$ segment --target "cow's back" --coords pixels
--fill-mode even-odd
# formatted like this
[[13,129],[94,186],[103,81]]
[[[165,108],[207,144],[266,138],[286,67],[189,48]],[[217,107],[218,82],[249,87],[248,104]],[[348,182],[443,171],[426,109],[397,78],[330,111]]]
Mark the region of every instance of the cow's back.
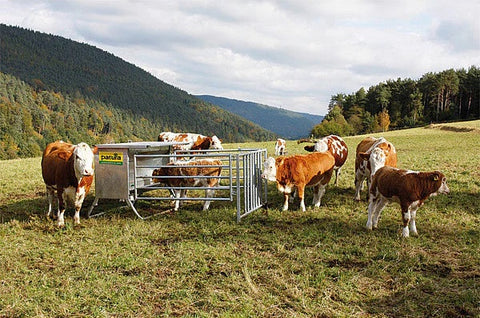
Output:
[[67,187],[71,185],[75,185],[76,178],[74,173],[72,156],[74,149],[74,145],[65,142],[57,141],[47,145],[42,156],[41,167],[42,165],[42,176],[46,185],[61,187]]
[[282,183],[287,184],[293,181],[303,180],[308,185],[318,182],[319,176],[327,171],[332,170],[335,164],[335,158],[328,152],[321,153],[319,152],[314,152],[314,153],[303,155],[297,155],[289,157],[285,157],[277,160],[277,179]]
[[335,159],[335,167],[342,167],[346,160],[348,155],[348,148],[346,144],[343,139],[338,136],[334,135],[330,135],[326,137],[325,138],[328,148],[328,150],[331,152]]

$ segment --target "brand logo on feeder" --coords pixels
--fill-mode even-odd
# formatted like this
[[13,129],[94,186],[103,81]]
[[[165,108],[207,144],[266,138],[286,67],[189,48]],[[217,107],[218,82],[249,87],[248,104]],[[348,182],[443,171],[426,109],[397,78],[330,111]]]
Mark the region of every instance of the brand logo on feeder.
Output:
[[99,163],[102,164],[107,164],[122,165],[123,163],[123,153],[113,152],[99,152]]

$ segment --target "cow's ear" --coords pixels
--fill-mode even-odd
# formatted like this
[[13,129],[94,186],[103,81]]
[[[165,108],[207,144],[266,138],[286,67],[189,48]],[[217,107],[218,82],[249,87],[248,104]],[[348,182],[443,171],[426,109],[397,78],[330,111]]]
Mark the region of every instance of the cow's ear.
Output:
[[438,173],[434,173],[432,177],[434,181],[438,181],[439,179],[439,174]]
[[308,146],[304,146],[304,149],[309,152],[313,152],[314,150],[314,146],[312,145],[306,145]]
[[367,161],[368,159],[369,161],[370,155],[369,153],[361,152],[358,154],[360,158]]

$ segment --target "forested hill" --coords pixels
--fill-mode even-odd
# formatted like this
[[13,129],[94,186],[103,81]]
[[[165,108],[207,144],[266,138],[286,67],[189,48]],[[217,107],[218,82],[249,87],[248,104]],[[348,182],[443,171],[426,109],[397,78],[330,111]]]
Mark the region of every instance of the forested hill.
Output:
[[[131,118],[140,117],[146,122],[136,122],[137,127],[131,136],[121,136],[124,138],[150,140],[163,130],[199,132],[208,135],[215,134],[227,142],[236,141],[273,139],[276,135],[238,116],[225,111],[218,107],[205,102],[186,92],[163,82],[140,68],[98,48],[56,36],[0,24],[0,72],[14,76],[29,85],[38,93],[43,91],[60,93],[65,98],[82,103],[87,102],[87,107],[94,107],[92,103],[98,103],[122,111],[122,116]],[[105,122],[110,120],[100,113],[101,119]],[[103,131],[111,131],[115,125],[111,125]],[[41,134],[43,130],[35,127]],[[145,131],[141,130],[145,123]],[[15,100],[8,102],[19,102]]]
[[256,103],[226,98],[207,95],[199,95],[198,97],[203,100],[219,106],[228,111],[241,116],[287,139],[296,139],[309,136],[313,127],[322,121],[323,116],[290,111]]

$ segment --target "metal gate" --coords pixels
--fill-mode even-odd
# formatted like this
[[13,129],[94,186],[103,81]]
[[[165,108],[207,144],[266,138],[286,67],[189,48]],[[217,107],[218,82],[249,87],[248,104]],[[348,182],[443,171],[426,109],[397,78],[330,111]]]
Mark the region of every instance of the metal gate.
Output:
[[[139,218],[144,219],[154,216],[142,216],[134,205],[137,200],[169,200],[192,201],[232,201],[236,199],[237,211],[237,223],[244,217],[266,204],[267,200],[267,182],[261,178],[262,165],[267,155],[266,149],[240,149],[228,150],[179,151],[167,154],[163,153],[147,153],[141,152],[126,156],[130,161],[125,165],[130,171],[124,174],[128,180],[125,185],[117,185],[121,188],[126,186],[128,195],[123,198],[129,206]],[[222,172],[219,178],[219,187],[189,187],[185,186],[169,187],[163,184],[156,183],[152,172],[156,169],[164,167],[175,167],[168,163],[186,159],[197,158],[217,159],[221,161]],[[180,198],[172,196],[173,190],[187,190],[196,194],[185,198]],[[199,191],[215,190],[215,195],[209,199],[206,195],[198,195]],[[100,197],[97,196],[89,211],[89,216]],[[98,175],[96,175],[96,189],[108,181],[97,182]],[[213,178],[210,176],[203,176],[199,175],[194,178]],[[106,174],[99,178],[105,178],[112,174]],[[178,176],[168,178],[183,178]]]

